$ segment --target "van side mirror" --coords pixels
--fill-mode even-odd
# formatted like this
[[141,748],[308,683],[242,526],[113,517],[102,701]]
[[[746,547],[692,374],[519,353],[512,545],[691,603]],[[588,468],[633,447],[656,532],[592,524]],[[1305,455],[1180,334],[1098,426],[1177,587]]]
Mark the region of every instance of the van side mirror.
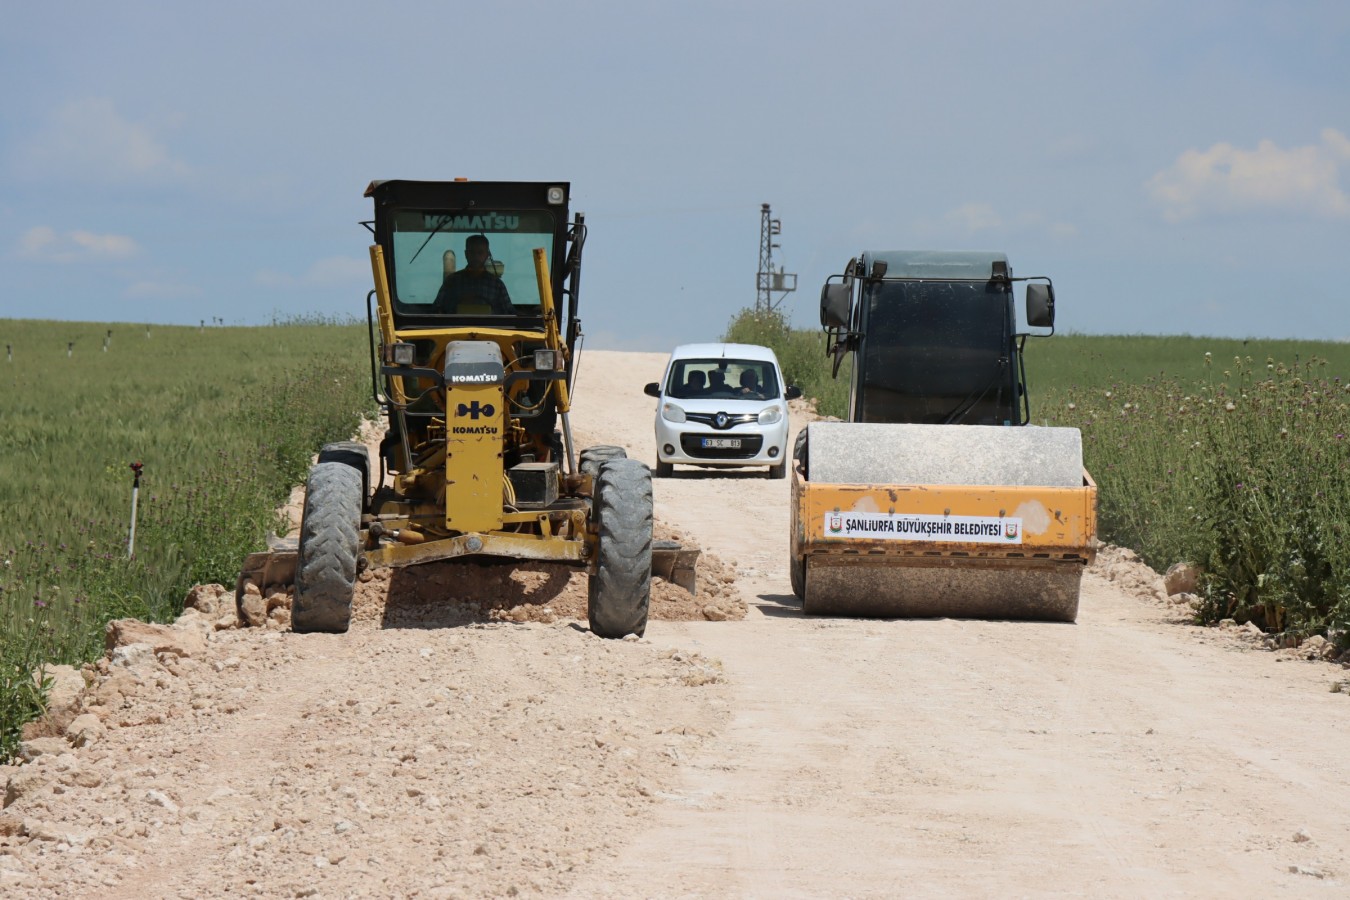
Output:
[[847,329],[851,318],[851,282],[828,283],[822,287],[820,306],[820,324],[827,329]]
[[1055,316],[1054,294],[1052,285],[1048,283],[1037,283],[1028,283],[1026,290],[1026,318],[1029,326],[1053,328]]
[[649,396],[660,399],[661,392],[659,383],[653,382],[645,385],[644,389],[644,393]]
[[785,391],[785,399],[790,400],[799,399],[802,395],[802,391],[800,387],[796,385],[788,385]]

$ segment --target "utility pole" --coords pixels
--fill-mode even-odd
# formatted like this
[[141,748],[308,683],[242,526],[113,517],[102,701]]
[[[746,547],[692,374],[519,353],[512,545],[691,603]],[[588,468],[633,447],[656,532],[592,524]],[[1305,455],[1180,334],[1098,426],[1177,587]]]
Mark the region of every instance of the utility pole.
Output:
[[796,290],[796,274],[784,273],[781,266],[776,272],[773,267],[772,251],[781,246],[772,239],[781,234],[781,220],[772,218],[770,204],[765,203],[761,205],[761,231],[755,312],[769,312],[777,308],[786,297],[779,297],[776,302],[773,296],[776,292],[783,295]]

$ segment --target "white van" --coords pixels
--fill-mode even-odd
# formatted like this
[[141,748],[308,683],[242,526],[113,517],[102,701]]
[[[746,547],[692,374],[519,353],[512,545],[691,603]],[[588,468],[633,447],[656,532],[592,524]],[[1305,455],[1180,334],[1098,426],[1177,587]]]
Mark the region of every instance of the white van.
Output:
[[656,476],[669,478],[676,464],[715,468],[766,467],[769,478],[785,478],[789,449],[788,400],[802,396],[799,387],[784,384],[781,368],[772,350],[763,346],[729,343],[706,343],[681,345],[673,351],[662,382],[647,384],[644,392],[659,399],[655,422],[657,453]]

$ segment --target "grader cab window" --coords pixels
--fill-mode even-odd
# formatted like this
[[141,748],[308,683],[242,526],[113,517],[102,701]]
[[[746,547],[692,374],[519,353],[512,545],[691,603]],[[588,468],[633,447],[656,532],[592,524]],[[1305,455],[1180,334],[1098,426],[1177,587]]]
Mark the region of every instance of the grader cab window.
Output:
[[393,267],[391,288],[398,313],[455,317],[539,315],[540,301],[533,256],[534,248],[545,248],[551,271],[555,228],[554,215],[546,210],[487,210],[444,212],[421,210],[401,210],[393,216]]

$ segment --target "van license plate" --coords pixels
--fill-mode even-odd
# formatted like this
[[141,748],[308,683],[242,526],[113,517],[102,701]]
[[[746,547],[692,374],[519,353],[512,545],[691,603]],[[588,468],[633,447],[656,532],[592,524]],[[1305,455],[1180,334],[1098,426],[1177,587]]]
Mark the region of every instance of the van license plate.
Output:
[[701,446],[706,449],[740,449],[742,441],[738,438],[703,438],[701,441]]

